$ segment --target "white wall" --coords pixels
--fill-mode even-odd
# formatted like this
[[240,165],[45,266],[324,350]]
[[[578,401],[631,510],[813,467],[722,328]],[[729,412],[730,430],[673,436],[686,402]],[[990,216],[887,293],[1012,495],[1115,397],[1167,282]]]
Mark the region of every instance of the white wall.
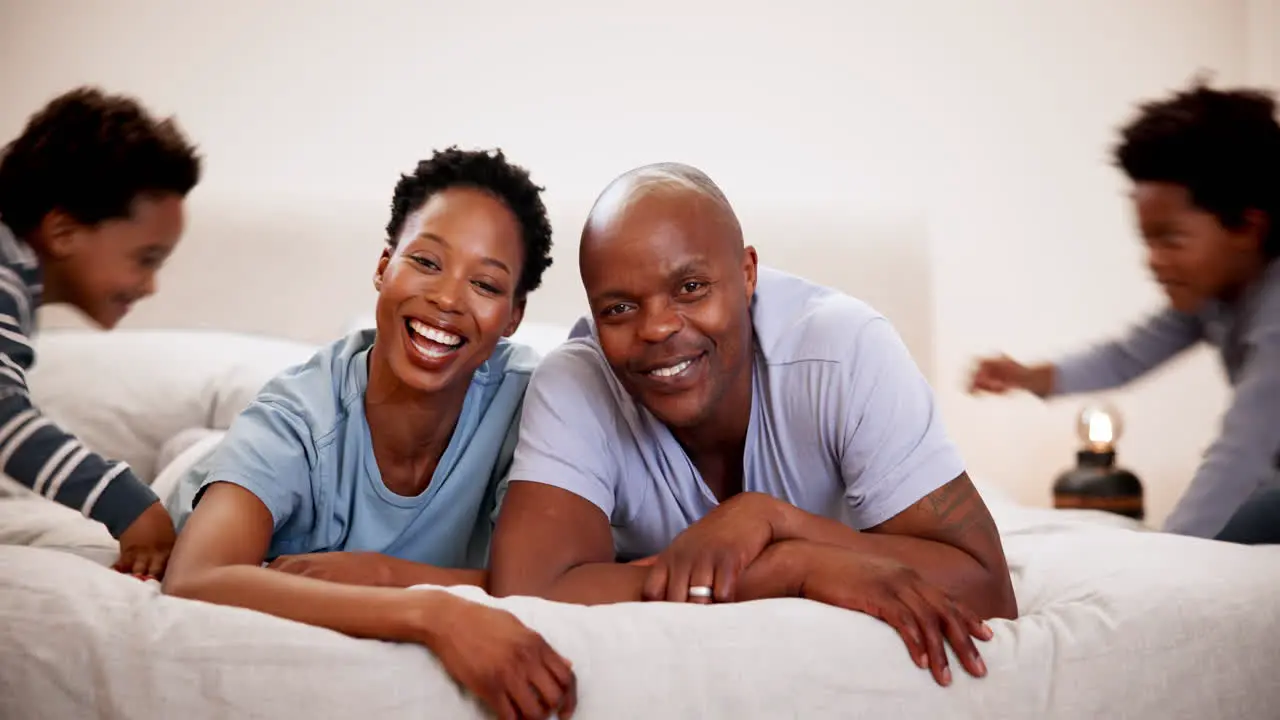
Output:
[[[193,200],[193,224],[201,209],[308,207],[370,231],[350,242],[376,246],[394,173],[441,144],[501,145],[545,182],[558,231],[558,263],[539,302],[562,307],[576,298],[576,223],[604,182],[630,165],[673,158],[706,168],[755,224],[803,249],[814,229],[840,224],[846,215],[927,219],[931,244],[916,305],[934,327],[926,355],[948,423],[977,473],[1029,502],[1044,503],[1054,474],[1071,461],[1074,402],[1046,408],[1028,399],[975,400],[962,393],[962,382],[973,354],[1001,350],[1031,359],[1111,332],[1160,301],[1143,268],[1120,177],[1107,163],[1114,131],[1139,100],[1183,83],[1199,70],[1212,70],[1223,83],[1244,81],[1260,57],[1260,0],[968,0],[736,2],[655,0],[636,7],[582,1],[547,4],[382,2],[362,10],[348,1],[82,4],[61,0],[0,6],[0,137],[13,135],[29,111],[69,85],[90,81],[137,93],[161,111],[175,111],[209,156],[207,178]],[[1163,516],[1193,471],[1226,396],[1220,374],[1205,352],[1117,399],[1129,422],[1121,457],[1147,481],[1155,520]],[[326,282],[354,308],[368,296],[366,272],[351,280],[313,270],[314,257],[239,257],[254,279],[269,275],[281,284]],[[211,303],[241,287],[234,276],[181,283],[138,311],[139,323],[178,303]],[[214,247],[184,248],[167,280],[218,256]],[[860,237],[836,238],[856,249]]]

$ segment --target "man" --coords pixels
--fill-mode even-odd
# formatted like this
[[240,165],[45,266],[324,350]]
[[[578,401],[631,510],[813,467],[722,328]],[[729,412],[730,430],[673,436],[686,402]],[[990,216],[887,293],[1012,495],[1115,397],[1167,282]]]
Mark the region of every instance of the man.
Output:
[[1000,394],[1018,388],[1046,398],[1111,389],[1138,380],[1193,346],[1206,342],[1217,350],[1234,393],[1219,434],[1209,448],[1187,490],[1163,525],[1167,532],[1249,544],[1280,543],[1280,261],[1280,129],[1273,97],[1255,89],[1217,90],[1199,85],[1147,104],[1122,132],[1114,160],[1133,185],[1132,201],[1152,271],[1169,303],[1121,336],[1049,363],[1025,366],[1005,356],[979,360],[970,389]]
[[784,596],[806,597],[877,616],[898,629],[916,663],[945,685],[951,680],[942,638],[951,644],[970,674],[986,674],[971,637],[991,637],[981,618],[1016,617],[1016,605],[998,531],[940,422],[931,390],[887,319],[853,298],[758,265],[728,201],[707,175],[685,165],[663,164],[636,169],[616,179],[597,200],[583,231],[579,266],[592,313],[535,371],[525,400],[519,441],[497,525],[491,558],[490,591],[498,595],[524,594],[583,604],[646,600],[725,602]]

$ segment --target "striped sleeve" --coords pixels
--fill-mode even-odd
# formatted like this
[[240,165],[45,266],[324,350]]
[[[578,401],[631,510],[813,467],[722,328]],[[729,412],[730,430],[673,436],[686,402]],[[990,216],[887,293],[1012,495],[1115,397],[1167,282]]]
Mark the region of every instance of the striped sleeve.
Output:
[[10,269],[0,267],[0,469],[5,475],[46,498],[80,511],[87,517],[104,524],[116,538],[157,498],[149,486],[139,480],[124,463],[110,461],[92,452],[78,440],[44,416],[32,405],[26,381],[26,371],[32,364],[34,354],[30,339],[22,328],[30,327],[31,301],[18,277]]

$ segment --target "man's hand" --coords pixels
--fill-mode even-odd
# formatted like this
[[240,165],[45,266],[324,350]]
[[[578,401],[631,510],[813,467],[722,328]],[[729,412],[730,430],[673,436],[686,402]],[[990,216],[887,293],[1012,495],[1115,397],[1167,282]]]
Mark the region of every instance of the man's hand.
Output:
[[[744,492],[730,498],[678,535],[669,546],[652,561],[643,591],[644,600],[682,602],[689,600],[688,590],[692,586],[711,587],[715,602],[731,602],[734,598],[739,576],[760,554],[774,538],[774,524],[780,513],[778,506],[781,501],[762,493]],[[713,598],[692,598],[695,603],[710,603]]]
[[986,676],[986,668],[971,638],[989,640],[992,636],[991,629],[967,608],[921,577],[918,572],[897,561],[832,546],[806,542],[794,547],[800,572],[799,596],[873,616],[891,625],[904,640],[915,663],[922,668],[930,668],[939,685],[949,685],[952,679],[943,640],[950,644],[969,673],[976,677]]
[[143,577],[162,578],[171,552],[176,540],[176,535],[171,517],[160,502],[156,501],[134,520],[119,537],[120,555],[113,567],[118,571]]
[[[423,631],[423,642],[435,655],[453,678],[492,710],[502,720],[546,718],[555,712],[563,720],[571,719],[576,707],[576,679],[569,662],[553,650],[543,637],[526,626],[510,613],[451,595],[424,605],[421,626],[431,629]],[[410,595],[417,593],[444,593],[440,591],[405,591]]]
[[280,556],[268,564],[267,568],[291,574],[350,585],[371,586],[392,586],[393,571],[386,555],[370,552],[321,552],[305,554]]

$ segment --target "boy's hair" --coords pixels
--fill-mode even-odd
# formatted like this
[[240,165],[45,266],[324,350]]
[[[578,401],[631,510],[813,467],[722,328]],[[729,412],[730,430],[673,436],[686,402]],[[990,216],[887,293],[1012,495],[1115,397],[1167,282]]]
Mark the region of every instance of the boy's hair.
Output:
[[543,273],[551,264],[552,229],[540,193],[545,189],[534,184],[526,170],[507,161],[502,151],[464,151],[454,147],[449,147],[418,163],[412,175],[402,175],[396,186],[391,206],[391,217],[386,227],[387,241],[392,248],[396,247],[408,216],[419,209],[437,192],[453,187],[469,187],[488,192],[503,202],[516,217],[521,228],[525,254],[523,270],[517,283],[516,296],[525,296],[540,286]]
[[1239,228],[1248,209],[1263,211],[1267,216],[1267,232],[1262,245],[1267,259],[1280,255],[1280,125],[1276,118],[1276,100],[1267,92],[1255,89],[1213,90],[1198,79],[1191,87],[1165,99],[1143,103],[1138,116],[1121,131],[1122,140],[1115,149],[1115,161],[1133,182],[1164,182],[1186,187],[1194,204],[1214,216],[1226,227]]
[[17,237],[24,237],[36,229],[48,213],[57,210],[86,225],[131,217],[133,202],[141,196],[174,194],[185,197],[199,181],[201,160],[172,119],[156,120],[135,99],[124,95],[110,95],[95,87],[79,87],[56,98],[30,118],[21,135],[5,147],[0,158],[0,218]]

